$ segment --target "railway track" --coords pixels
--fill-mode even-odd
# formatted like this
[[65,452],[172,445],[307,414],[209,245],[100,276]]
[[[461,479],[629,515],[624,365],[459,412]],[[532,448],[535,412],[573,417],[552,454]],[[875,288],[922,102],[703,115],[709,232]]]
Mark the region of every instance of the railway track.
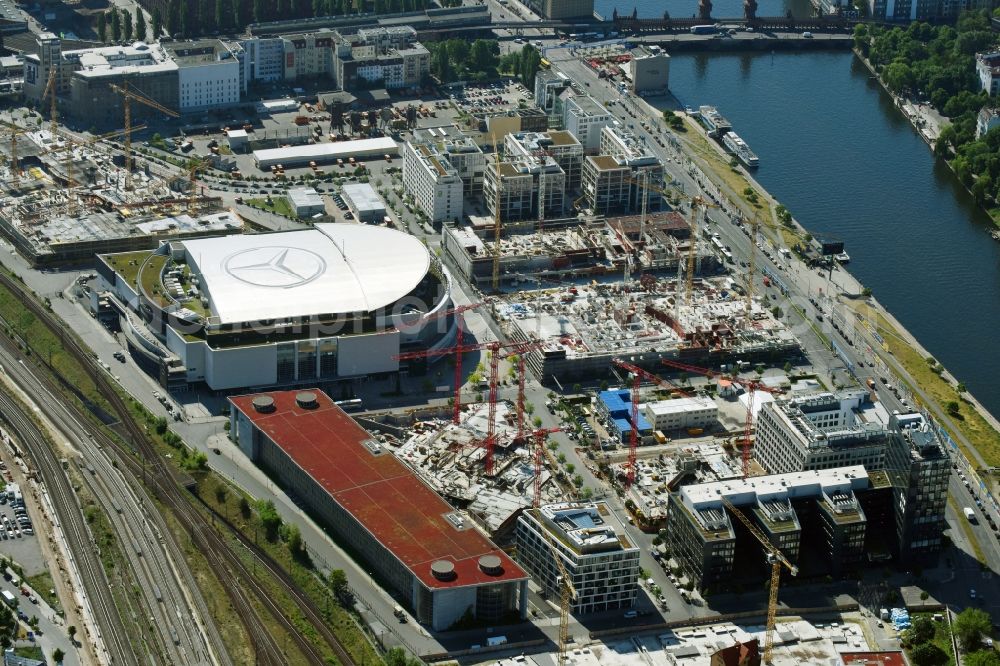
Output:
[[48,445],[43,434],[30,416],[25,413],[20,404],[7,394],[0,392],[0,412],[3,418],[18,435],[39,472],[52,499],[52,503],[63,531],[70,544],[73,558],[80,572],[86,595],[96,618],[99,644],[107,651],[106,656],[115,665],[139,666],[140,662],[131,645],[124,637],[128,635],[112,594],[110,582],[107,577],[85,517],[77,502],[76,496],[53,451]]
[[[289,662],[255,607],[258,603],[285,629],[308,662],[317,666],[328,663],[274,600],[272,591],[265,587],[209,521],[208,517],[193,504],[191,496],[183,489],[174,469],[166,464],[142,427],[135,421],[129,408],[114,386],[108,374],[94,362],[93,356],[67,331],[60,321],[17,282],[4,273],[0,273],[0,284],[19,295],[25,307],[59,339],[64,350],[75,358],[86,371],[124,430],[124,438],[134,449],[130,451],[103,431],[94,431],[94,439],[117,453],[118,462],[138,478],[145,479],[158,499],[169,507],[223,584],[238,616],[246,627],[259,664],[283,666]],[[233,530],[234,534],[257,564],[272,575],[281,590],[285,592],[342,664],[351,666],[355,663],[345,648],[323,619],[322,613],[298,587],[290,576],[257,546]],[[55,388],[55,380],[44,379]],[[57,369],[49,367],[53,375],[57,375]]]

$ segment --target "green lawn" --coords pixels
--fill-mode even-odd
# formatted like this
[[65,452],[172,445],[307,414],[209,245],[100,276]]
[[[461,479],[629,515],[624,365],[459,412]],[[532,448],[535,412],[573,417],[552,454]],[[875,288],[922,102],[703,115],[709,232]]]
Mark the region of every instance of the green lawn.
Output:
[[251,199],[247,201],[247,204],[282,216],[295,217],[295,216],[287,199],[281,196],[272,196],[269,204],[266,199]]
[[136,286],[138,274],[143,262],[152,252],[147,250],[118,254],[107,257],[107,261],[110,266],[123,277],[128,284]]

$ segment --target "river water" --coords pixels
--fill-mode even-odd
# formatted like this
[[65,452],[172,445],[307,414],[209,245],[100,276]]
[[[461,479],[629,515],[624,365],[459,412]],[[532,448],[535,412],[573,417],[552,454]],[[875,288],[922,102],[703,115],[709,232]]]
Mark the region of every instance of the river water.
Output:
[[995,415],[1000,415],[1000,358],[993,336],[1000,330],[1000,245],[986,234],[988,220],[945,166],[935,158],[870,74],[850,53],[805,53],[801,54],[679,55],[671,61],[670,88],[682,104],[694,107],[704,104],[716,105],[761,159],[756,177],[809,231],[829,233],[844,240],[851,259],[849,270],[872,289],[879,301]]
[[[616,6],[619,14],[630,14],[636,9],[640,18],[662,17],[665,10],[669,12],[671,16],[676,18],[691,17],[697,14],[698,0],[595,0],[595,10],[605,17],[610,18]],[[795,17],[807,17],[812,15],[812,8],[809,0],[758,0],[757,16],[784,16],[790,9]],[[712,16],[726,18],[743,17],[743,0],[712,0]]]

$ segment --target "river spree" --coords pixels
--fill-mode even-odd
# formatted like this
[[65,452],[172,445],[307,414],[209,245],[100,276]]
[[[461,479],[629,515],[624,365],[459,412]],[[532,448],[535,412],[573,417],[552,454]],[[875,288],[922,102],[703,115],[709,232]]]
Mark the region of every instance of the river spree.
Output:
[[697,108],[700,104],[716,105],[761,159],[756,179],[808,229],[841,237],[852,260],[848,267],[922,344],[968,387],[992,413],[1000,416],[1000,354],[994,337],[1000,329],[1000,245],[986,234],[988,217],[978,210],[944,164],[937,160],[867,71],[850,53],[808,53],[804,54],[682,55],[671,59],[670,87],[682,104]]

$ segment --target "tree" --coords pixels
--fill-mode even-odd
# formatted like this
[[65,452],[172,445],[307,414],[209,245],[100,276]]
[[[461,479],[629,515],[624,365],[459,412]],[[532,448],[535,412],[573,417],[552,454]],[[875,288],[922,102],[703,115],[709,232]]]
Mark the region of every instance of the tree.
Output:
[[101,12],[98,16],[97,30],[99,41],[103,42],[107,41],[107,12]]
[[146,41],[147,37],[147,25],[145,17],[145,12],[140,9],[137,12],[135,30],[136,38],[140,41]]
[[949,415],[955,416],[959,414],[960,406],[957,401],[950,401],[946,403],[946,408]]
[[964,666],[1000,666],[1000,655],[995,651],[991,649],[987,649],[970,653],[963,657],[963,662]]
[[934,637],[935,631],[935,627],[933,622],[928,616],[920,616],[914,620],[911,627],[906,633],[907,641],[912,645],[918,645],[929,641]]
[[71,642],[75,644],[75,636],[77,632],[77,628],[75,625],[71,625],[67,628],[67,632],[70,638]]
[[334,594],[342,604],[347,604],[351,598],[351,591],[344,571],[340,569],[332,569],[328,576],[327,581],[331,589]]
[[307,553],[304,542],[302,538],[301,533],[297,525],[293,523],[288,525],[285,537],[289,551],[293,558],[298,561],[303,561],[306,557]]
[[128,10],[121,10],[121,27],[123,38],[126,42],[131,42],[133,34],[134,27],[131,14]]
[[967,388],[965,384],[961,382],[959,382],[956,387],[956,391],[960,394],[967,392]]
[[166,31],[169,37],[172,37],[179,32],[180,26],[180,13],[179,0],[170,0],[169,4],[167,8],[165,25]]
[[273,542],[277,539],[282,521],[272,500],[259,501],[257,508],[261,524],[265,532],[265,536],[268,540]]
[[62,664],[65,657],[65,652],[61,648],[57,648],[52,652],[51,657],[54,663],[58,665]]
[[970,652],[981,646],[982,638],[990,632],[992,625],[990,616],[984,610],[969,607],[965,609],[958,615],[953,623],[953,632],[963,649]]
[[112,7],[111,11],[111,33],[113,42],[119,42],[121,38],[122,25],[121,22],[121,16],[117,7]]
[[933,643],[924,643],[914,648],[910,654],[914,666],[940,666],[948,662],[948,655]]
[[151,22],[152,38],[155,42],[161,36],[163,28],[163,23],[161,14],[158,7],[153,10],[151,17]]
[[215,488],[215,497],[218,504],[225,504],[228,494],[228,490],[224,483],[218,482]]

